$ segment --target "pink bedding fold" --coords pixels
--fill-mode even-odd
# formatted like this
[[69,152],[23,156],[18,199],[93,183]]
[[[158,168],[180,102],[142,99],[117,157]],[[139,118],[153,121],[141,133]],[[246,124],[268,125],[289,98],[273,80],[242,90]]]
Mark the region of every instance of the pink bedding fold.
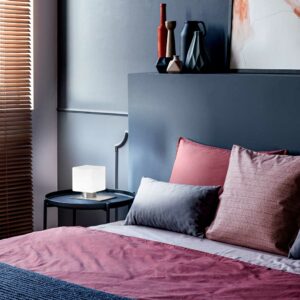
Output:
[[300,299],[300,276],[281,271],[273,270],[218,256],[161,243],[78,227],[62,227],[0,241],[0,261],[25,269],[30,270],[84,286],[119,295],[143,299],[284,299]]

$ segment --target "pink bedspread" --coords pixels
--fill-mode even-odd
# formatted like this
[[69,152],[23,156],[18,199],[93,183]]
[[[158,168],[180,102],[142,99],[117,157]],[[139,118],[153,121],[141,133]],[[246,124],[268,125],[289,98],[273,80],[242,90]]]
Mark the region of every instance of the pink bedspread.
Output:
[[0,261],[22,268],[35,271],[40,273],[85,286],[120,295],[144,299],[286,299],[300,299],[300,276],[280,271],[273,270],[201,252],[141,239],[122,236],[110,233],[77,227],[61,227],[0,241]]

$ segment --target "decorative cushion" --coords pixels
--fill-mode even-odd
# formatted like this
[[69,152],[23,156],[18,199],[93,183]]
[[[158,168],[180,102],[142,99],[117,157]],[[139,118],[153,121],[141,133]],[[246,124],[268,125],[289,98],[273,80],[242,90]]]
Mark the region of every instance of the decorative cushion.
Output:
[[[201,144],[192,141],[185,138],[181,137],[178,142],[176,159],[175,160],[171,176],[169,181],[172,183],[208,186],[220,185],[223,186],[224,184],[229,162],[231,150],[214,147]],[[277,150],[265,152],[269,154],[287,154],[287,150]]]
[[149,178],[142,178],[141,183],[134,201],[125,221],[125,225],[141,225],[159,228],[187,234],[194,236],[203,236],[205,228],[211,223],[215,214],[218,203],[218,193],[219,187],[209,187],[173,184],[169,183],[156,181]]
[[289,258],[294,259],[300,259],[300,232],[299,230],[297,237],[292,246],[289,252]]
[[206,233],[207,238],[223,242],[249,247],[279,254],[287,254],[288,250],[288,245],[294,240],[298,230],[298,222],[300,214],[300,157],[292,156],[268,155],[248,150],[238,146],[233,146],[231,154],[230,163],[225,183],[223,193],[220,198],[220,202],[215,219]]

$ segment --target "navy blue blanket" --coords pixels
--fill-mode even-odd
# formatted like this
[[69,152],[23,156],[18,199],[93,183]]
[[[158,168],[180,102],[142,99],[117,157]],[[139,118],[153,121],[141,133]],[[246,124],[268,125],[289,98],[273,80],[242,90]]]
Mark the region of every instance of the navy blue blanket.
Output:
[[6,264],[0,263],[0,299],[3,300],[74,300],[82,300],[86,299],[91,300],[97,300],[101,299],[106,300],[118,300],[129,299],[126,298],[87,288],[60,280],[29,271],[10,266]]

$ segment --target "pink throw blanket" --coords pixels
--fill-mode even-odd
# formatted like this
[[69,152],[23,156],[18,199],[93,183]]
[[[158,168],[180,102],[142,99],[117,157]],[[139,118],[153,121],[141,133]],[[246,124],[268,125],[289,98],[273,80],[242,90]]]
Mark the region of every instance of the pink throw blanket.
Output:
[[61,227],[0,241],[0,261],[15,266],[47,275],[84,286],[119,295],[143,299],[300,299],[300,276],[281,271],[273,270],[218,256],[161,243],[78,227]]

